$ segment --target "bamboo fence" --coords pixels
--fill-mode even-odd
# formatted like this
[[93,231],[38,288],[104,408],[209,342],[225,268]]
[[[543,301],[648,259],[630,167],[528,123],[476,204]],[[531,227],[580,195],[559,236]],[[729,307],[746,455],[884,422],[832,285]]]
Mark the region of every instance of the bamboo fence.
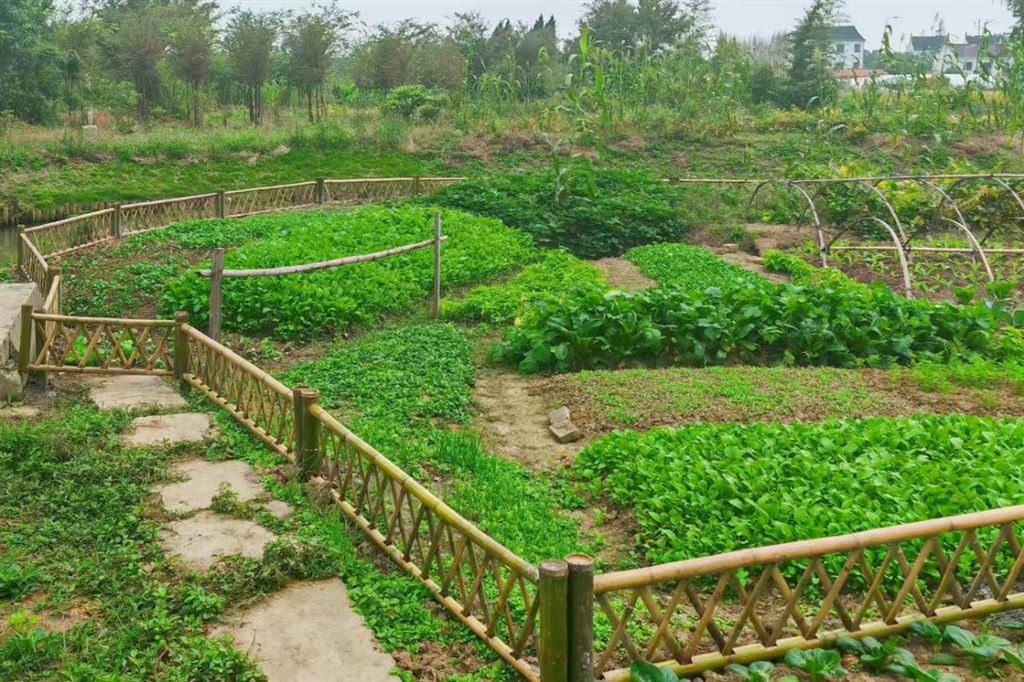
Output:
[[580,554],[532,565],[481,531],[320,407],[316,390],[291,388],[190,325],[182,312],[172,320],[139,320],[61,315],[61,273],[45,257],[63,253],[122,234],[150,229],[161,220],[212,212],[219,216],[284,208],[313,197],[316,204],[344,197],[388,196],[400,187],[422,191],[432,179],[390,179],[363,183],[328,181],[249,190],[230,200],[228,192],[120,207],[86,215],[78,228],[71,219],[21,232],[18,263],[26,277],[38,283],[46,295],[43,309],[23,308],[20,366],[24,373],[60,372],[171,375],[224,409],[271,448],[298,465],[299,471],[392,561],[424,585],[437,601],[531,682],[628,680],[631,660],[647,660],[685,674],[780,656],[788,650],[828,645],[840,636],[881,636],[900,632],[917,620],[956,621],[1024,607],[1020,581],[1024,558],[1020,536],[1024,505],[837,536],[764,547],[595,576],[593,559]]

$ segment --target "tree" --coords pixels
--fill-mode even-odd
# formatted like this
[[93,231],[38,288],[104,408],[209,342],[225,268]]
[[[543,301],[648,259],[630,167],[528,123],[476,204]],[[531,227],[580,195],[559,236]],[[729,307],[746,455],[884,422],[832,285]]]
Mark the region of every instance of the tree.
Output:
[[1014,38],[1024,38],[1024,0],[1003,0],[1015,18],[1015,25],[1013,31]]
[[104,32],[101,22],[94,17],[72,18],[69,11],[57,21],[55,37],[58,54],[58,63],[63,79],[63,88],[62,97],[69,116],[77,114],[84,122],[84,112],[92,83],[98,75],[101,50]]
[[59,90],[61,79],[53,33],[54,10],[52,0],[3,0],[0,4],[0,112],[7,111],[24,120],[37,123],[43,122],[52,117],[52,102]]
[[389,89],[403,85],[417,84],[429,87],[454,88],[464,83],[466,76],[466,61],[454,40],[441,34],[435,25],[422,23],[411,20],[405,20],[392,27],[380,25],[357,47],[352,57],[352,74],[356,83],[361,87],[377,89]]
[[579,23],[580,28],[589,27],[597,39],[609,49],[621,51],[634,51],[642,48],[654,53],[675,45],[688,38],[695,24],[695,17],[687,10],[692,9],[702,13],[701,21],[705,21],[709,8],[709,3],[699,0],[690,2],[685,7],[676,0],[639,0],[634,4],[628,0],[591,0],[586,7],[585,12]]
[[193,126],[199,128],[202,122],[201,89],[209,74],[213,60],[213,53],[216,34],[214,23],[217,19],[215,3],[201,0],[186,0],[176,7],[171,25],[170,48],[171,63],[177,75],[188,85],[192,98],[192,112]]
[[801,107],[820,105],[830,100],[835,93],[836,83],[831,74],[834,59],[830,30],[837,20],[840,0],[814,0],[790,36],[790,62],[788,74],[787,103]]
[[119,69],[122,75],[134,84],[138,97],[138,114],[142,121],[148,121],[150,110],[157,94],[159,83],[158,65],[166,54],[167,42],[163,29],[163,14],[158,7],[142,6],[138,8],[129,9],[124,15],[112,38],[110,45]]
[[282,46],[286,58],[288,79],[298,87],[307,99],[309,121],[313,123],[325,114],[326,106],[324,88],[331,64],[342,44],[342,33],[351,26],[355,14],[342,10],[335,5],[314,5],[306,12],[295,16],[286,27]]
[[261,125],[263,109],[262,91],[264,85],[270,77],[274,51],[281,28],[282,17],[276,13],[255,13],[248,10],[234,12],[228,22],[224,42],[224,47],[239,79],[246,86],[249,118],[252,125]]

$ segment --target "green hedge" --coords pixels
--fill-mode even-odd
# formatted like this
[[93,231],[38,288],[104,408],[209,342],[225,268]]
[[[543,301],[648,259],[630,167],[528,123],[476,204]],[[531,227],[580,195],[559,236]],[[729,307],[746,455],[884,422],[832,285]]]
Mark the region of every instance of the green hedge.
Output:
[[[277,337],[302,337],[371,320],[383,313],[402,311],[427,302],[433,281],[433,252],[428,248],[368,263],[290,275],[255,278],[229,278],[224,281],[224,329],[250,333],[273,330]],[[432,238],[432,208],[410,205],[397,208],[370,207],[349,212],[299,212],[259,218],[269,224],[266,236],[226,253],[226,269],[275,267],[313,262],[378,251]],[[537,256],[529,237],[492,219],[446,209],[443,216],[443,229],[448,238],[443,249],[442,284],[447,287],[476,283],[511,270]],[[209,282],[192,271],[177,278],[166,288],[160,305],[165,314],[187,309],[198,326],[206,324]]]
[[686,198],[682,189],[671,185],[646,172],[591,168],[587,165],[575,165],[567,169],[551,169],[526,173],[506,173],[469,180],[445,187],[427,199],[439,204],[497,218],[532,235],[538,245],[549,247],[565,247],[580,258],[596,258],[621,254],[631,247],[648,243],[680,240],[690,228],[682,214]]

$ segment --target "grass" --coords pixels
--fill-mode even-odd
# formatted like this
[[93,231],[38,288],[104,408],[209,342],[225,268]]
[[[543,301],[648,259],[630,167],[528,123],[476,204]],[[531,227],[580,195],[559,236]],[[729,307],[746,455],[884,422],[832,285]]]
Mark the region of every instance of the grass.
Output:
[[591,420],[608,428],[707,421],[743,422],[782,419],[813,419],[870,414],[892,409],[894,395],[886,393],[863,381],[859,373],[834,369],[730,367],[713,367],[698,370],[685,368],[655,369],[632,369],[616,371],[585,371],[568,377],[565,386],[568,391],[584,399],[582,409],[592,414]]
[[[0,643],[0,678],[30,680],[63,676],[69,679],[135,679],[153,675],[172,680],[208,679],[212,676],[242,680],[263,679],[255,668],[223,641],[203,638],[204,626],[221,616],[229,598],[224,590],[194,574],[185,575],[159,551],[157,536],[159,525],[145,505],[150,486],[164,478],[170,454],[159,451],[121,448],[115,437],[128,424],[124,412],[105,413],[77,405],[70,399],[60,415],[38,425],[0,426],[0,548],[0,594],[8,602],[2,607],[9,631]],[[255,561],[245,569],[265,588],[262,571],[271,565]],[[53,626],[57,613],[79,614],[64,631]]]
[[451,324],[417,323],[374,331],[353,341],[340,343],[318,360],[302,364],[284,373],[282,379],[289,385],[308,385],[319,389],[325,405],[340,410],[348,419],[348,425],[395,463],[429,485],[442,486],[441,498],[505,546],[531,562],[586,550],[590,542],[562,510],[583,504],[560,483],[532,474],[520,465],[490,454],[468,427],[473,376],[472,349],[462,332]]
[[435,158],[380,148],[359,148],[349,139],[328,132],[318,136],[318,128],[310,127],[277,134],[250,134],[234,138],[186,131],[181,135],[162,134],[98,144],[79,152],[74,143],[51,149],[23,162],[18,171],[7,174],[0,185],[7,204],[24,209],[51,209],[68,205],[107,201],[131,201],[194,195],[199,193],[314,180],[319,177],[338,178],[381,177],[454,174],[449,167]]

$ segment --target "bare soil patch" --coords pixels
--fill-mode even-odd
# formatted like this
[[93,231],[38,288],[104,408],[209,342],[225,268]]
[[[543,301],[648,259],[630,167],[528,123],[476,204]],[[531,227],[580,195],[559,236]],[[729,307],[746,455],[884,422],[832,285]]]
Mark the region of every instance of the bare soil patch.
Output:
[[656,282],[647,276],[633,263],[623,258],[611,257],[590,261],[590,263],[600,269],[606,282],[614,288],[627,291],[634,291],[655,286]]
[[515,460],[534,470],[558,468],[568,463],[586,441],[586,433],[582,440],[574,443],[558,444],[548,431],[548,411],[559,404],[549,389],[549,380],[541,377],[531,377],[484,368],[477,376],[474,399],[477,409],[475,424],[490,448],[504,457]]

